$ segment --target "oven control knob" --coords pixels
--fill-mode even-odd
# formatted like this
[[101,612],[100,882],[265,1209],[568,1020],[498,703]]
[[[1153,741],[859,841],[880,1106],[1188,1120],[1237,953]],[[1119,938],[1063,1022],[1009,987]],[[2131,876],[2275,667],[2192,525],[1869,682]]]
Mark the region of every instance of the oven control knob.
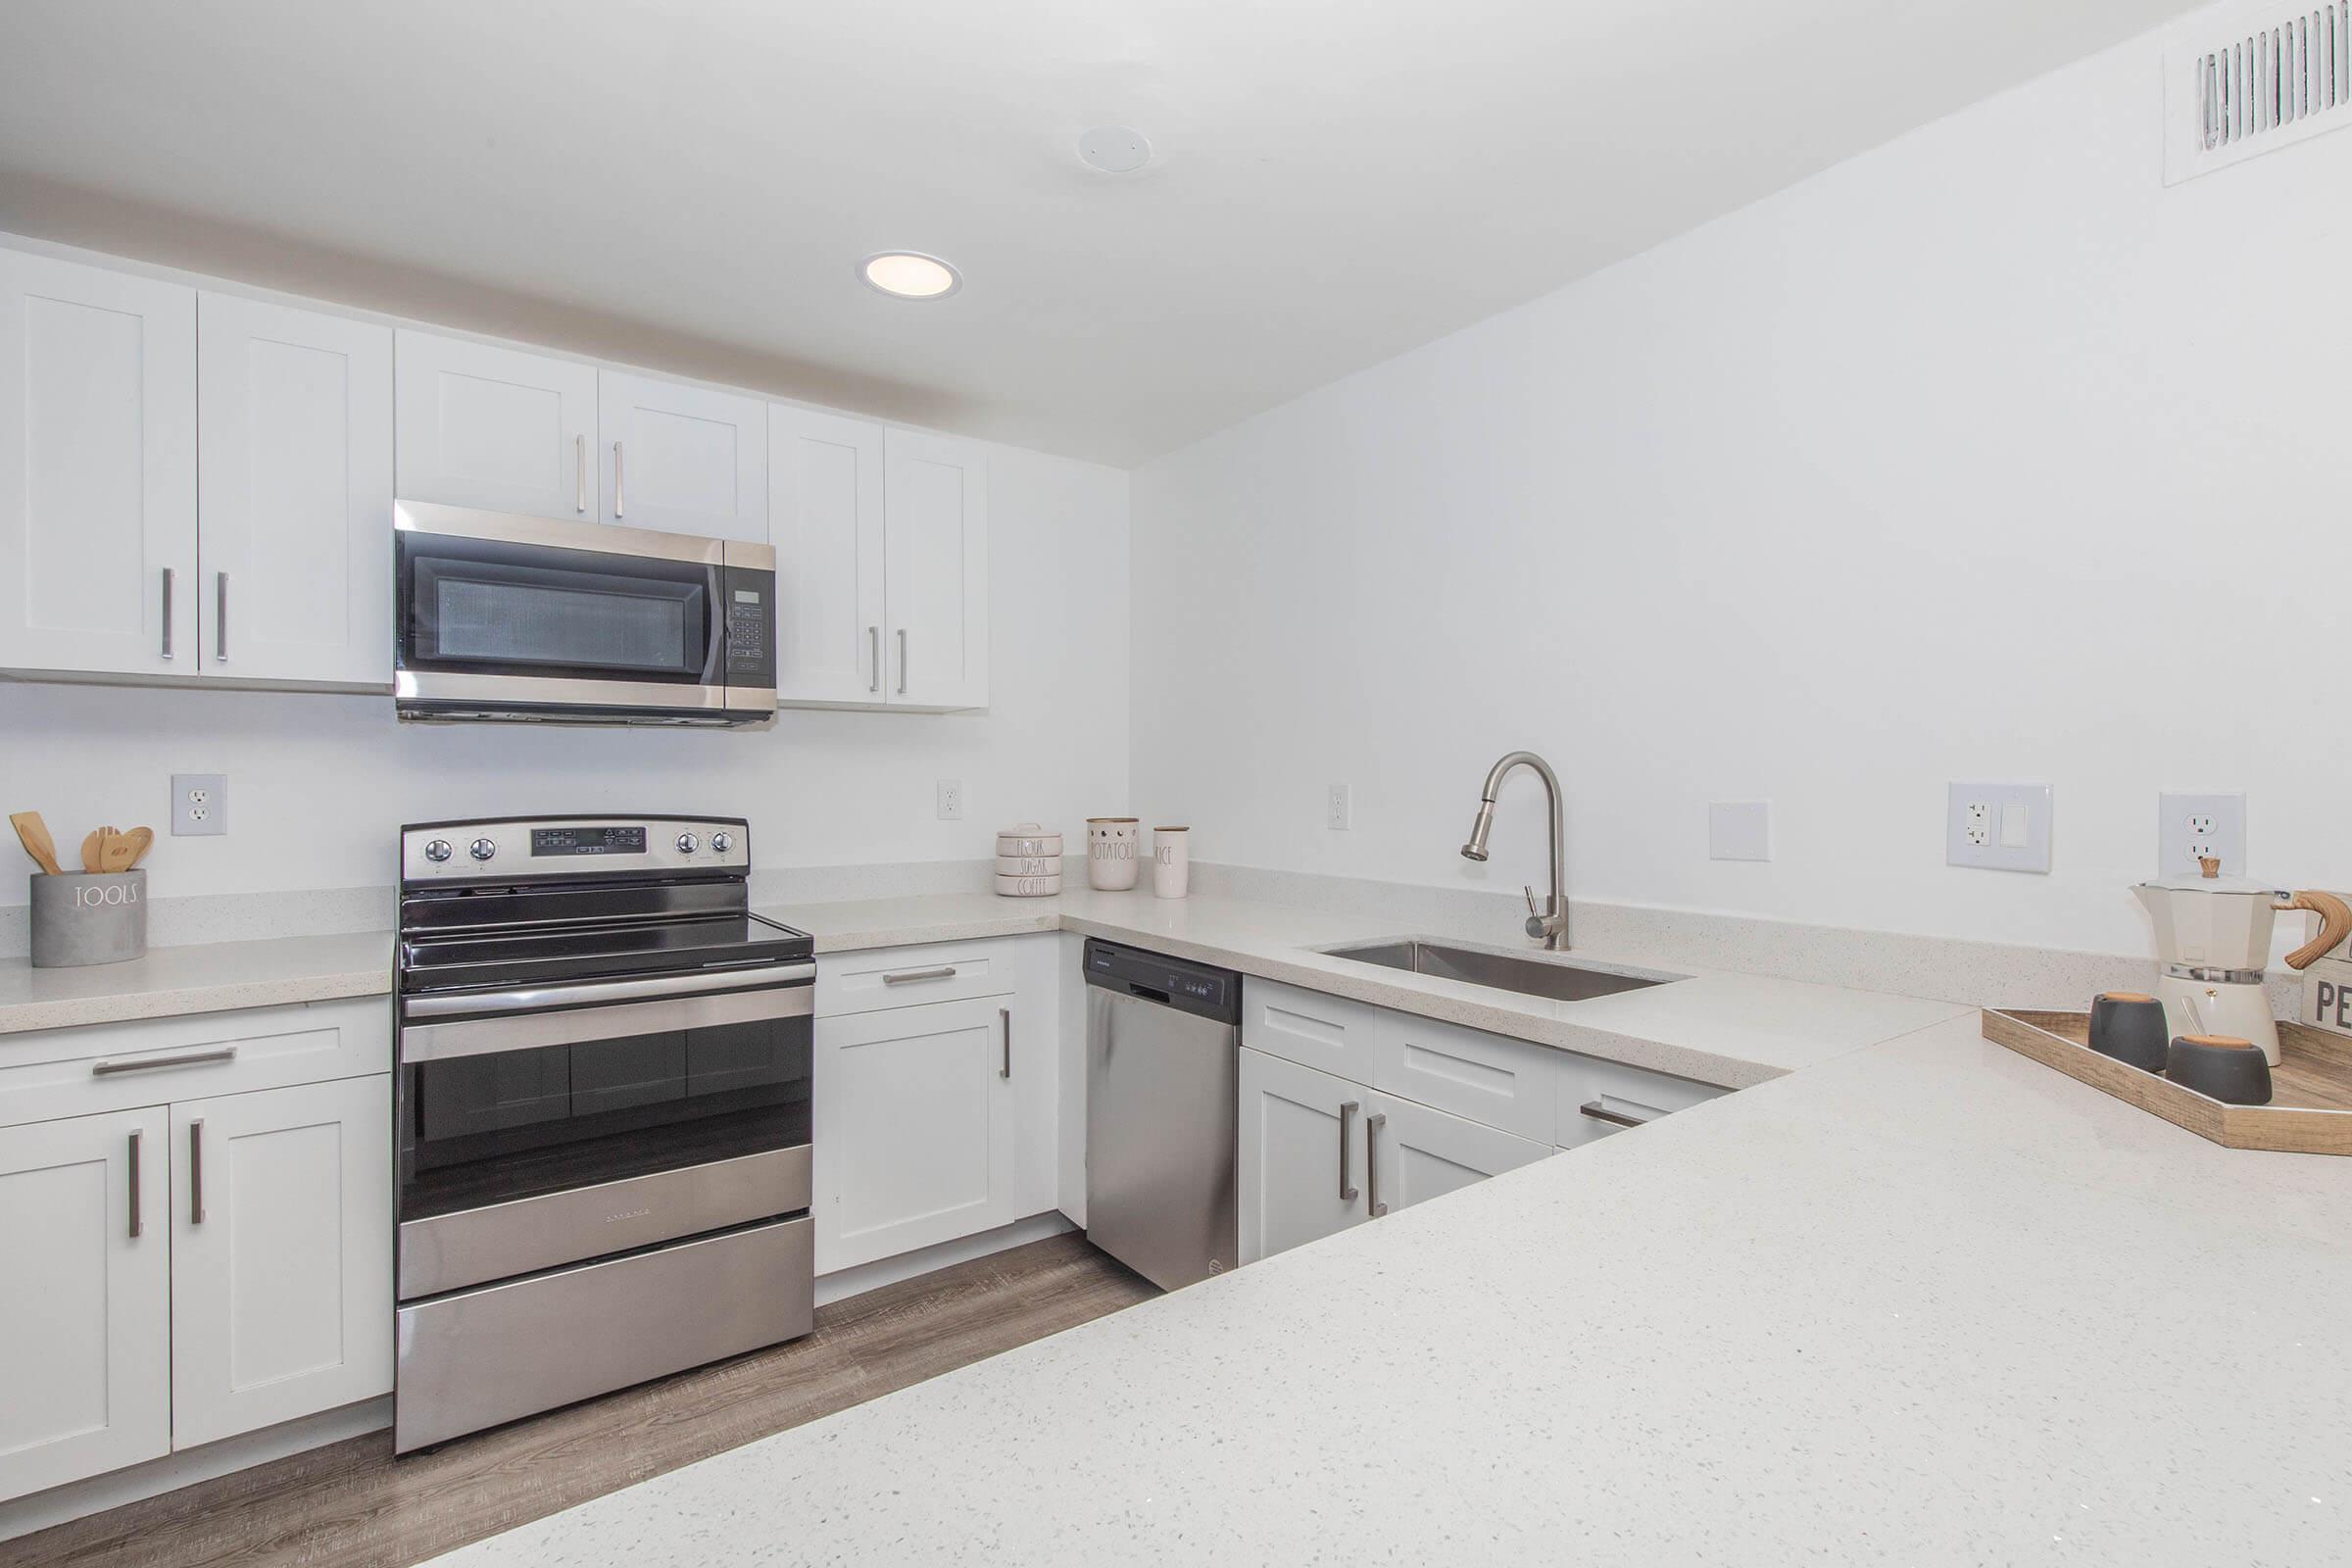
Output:
[[487,838],[476,838],[469,847],[469,852],[472,858],[478,861],[486,861],[492,858],[497,851],[493,841]]
[[699,847],[699,840],[692,832],[685,832],[678,835],[675,846],[681,854],[692,855]]
[[452,857],[453,849],[450,843],[443,839],[436,839],[429,842],[424,848],[424,856],[430,861],[437,864],[448,861]]
[[709,847],[714,852],[723,855],[729,852],[733,846],[731,835],[723,831],[712,834]]

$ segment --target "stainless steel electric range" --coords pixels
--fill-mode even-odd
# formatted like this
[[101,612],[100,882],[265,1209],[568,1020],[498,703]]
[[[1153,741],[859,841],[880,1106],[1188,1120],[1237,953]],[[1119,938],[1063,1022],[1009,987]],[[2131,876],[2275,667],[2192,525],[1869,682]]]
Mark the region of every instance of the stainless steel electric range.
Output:
[[578,816],[425,823],[402,829],[396,1093],[397,1316],[396,1450],[401,1452],[804,1334],[811,1328],[810,1087],[813,967],[810,937],[749,912],[749,825],[736,818]]

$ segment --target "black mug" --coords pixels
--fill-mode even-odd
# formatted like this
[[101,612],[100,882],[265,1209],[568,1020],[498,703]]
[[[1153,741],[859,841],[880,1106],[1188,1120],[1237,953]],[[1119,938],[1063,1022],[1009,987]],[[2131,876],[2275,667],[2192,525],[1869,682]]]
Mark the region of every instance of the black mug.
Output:
[[2102,994],[2093,1001],[2090,1014],[2088,1040],[2091,1050],[2151,1073],[2164,1073],[2168,1064],[2170,1032],[2163,1004],[2144,994],[2116,992]]
[[2273,1096],[2271,1071],[2262,1050],[2241,1038],[2221,1036],[2182,1036],[2170,1042],[2167,1075],[2171,1081],[2226,1103],[2252,1105],[2268,1104]]

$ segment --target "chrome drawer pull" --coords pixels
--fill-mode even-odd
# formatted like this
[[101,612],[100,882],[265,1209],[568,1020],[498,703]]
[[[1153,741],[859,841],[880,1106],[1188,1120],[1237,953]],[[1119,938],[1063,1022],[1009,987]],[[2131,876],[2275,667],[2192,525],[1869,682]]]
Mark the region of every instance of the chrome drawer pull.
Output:
[[205,1220],[203,1154],[202,1131],[204,1124],[202,1117],[190,1122],[190,1185],[191,1189],[190,1221],[192,1225],[201,1225]]
[[1365,1130],[1367,1177],[1367,1205],[1369,1214],[1374,1217],[1386,1216],[1390,1207],[1378,1197],[1376,1157],[1377,1150],[1377,1133],[1385,1126],[1388,1119],[1385,1113],[1376,1113],[1366,1117]]
[[1000,1014],[1003,1033],[1003,1054],[1000,1074],[1001,1078],[1009,1079],[1011,1071],[1011,1058],[1010,1008],[1000,1008]]
[[881,692],[882,672],[882,655],[879,637],[880,627],[876,625],[869,627],[869,692],[877,693]]
[[1348,1100],[1340,1106],[1339,1151],[1339,1196],[1342,1203],[1351,1203],[1358,1196],[1358,1189],[1349,1183],[1349,1136],[1351,1120],[1360,1109],[1360,1102]]
[[944,966],[934,968],[884,974],[882,978],[885,985],[890,986],[953,977],[958,972],[956,966]]
[[142,1131],[134,1128],[127,1135],[128,1216],[127,1234],[130,1239],[139,1239],[143,1230],[141,1202],[141,1176]]
[[128,1060],[100,1059],[92,1064],[91,1073],[95,1078],[127,1073],[193,1065],[222,1063],[233,1060],[237,1054],[237,1047],[229,1047],[170,1056]]
[[1599,1101],[1583,1103],[1579,1108],[1580,1114],[1596,1121],[1623,1128],[1630,1128],[1644,1125],[1657,1117],[1634,1117],[1608,1108]]
[[575,438],[575,492],[576,512],[584,514],[588,511],[587,490],[587,460],[584,434],[577,434]]
[[215,621],[216,629],[216,660],[224,662],[228,661],[226,628],[228,616],[228,575],[224,570],[216,574],[217,605]]
[[162,623],[160,657],[167,662],[173,659],[172,630],[173,569],[168,566],[162,569]]

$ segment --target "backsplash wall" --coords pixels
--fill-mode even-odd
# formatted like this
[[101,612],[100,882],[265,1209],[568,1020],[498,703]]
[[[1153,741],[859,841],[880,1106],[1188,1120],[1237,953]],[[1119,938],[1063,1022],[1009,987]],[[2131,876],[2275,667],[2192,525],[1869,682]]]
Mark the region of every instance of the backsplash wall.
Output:
[[[1519,746],[1545,753],[1568,781],[1572,893],[1597,901],[2107,953],[2145,953],[2147,923],[2125,886],[2154,870],[2159,789],[2248,792],[2251,870],[2287,884],[2352,887],[2352,730],[2329,720],[2322,694],[2344,684],[2325,636],[2334,585],[2352,577],[2352,442],[2345,441],[2352,210],[2352,134],[2328,135],[2169,191],[2161,184],[2161,51],[2145,38],[1982,104],[1567,289],[1296,400],[1136,472],[1135,772],[1141,810],[1191,823],[1203,860],[1513,892],[1544,878],[1542,791],[1524,774],[1509,785],[1486,868],[1458,858],[1487,766]],[[1950,869],[1943,863],[1946,780],[2047,782],[2056,789],[2052,875]],[[1770,800],[1773,860],[1710,861],[1708,801]],[[1352,786],[1351,830],[1326,829],[1324,790]]]
[[[758,869],[931,860],[969,861],[992,854],[995,827],[1038,816],[1079,833],[1084,815],[1125,808],[1127,795],[1128,608],[1120,598],[1083,590],[1105,575],[1123,581],[1128,544],[1128,476],[1120,470],[991,445],[992,706],[986,712],[940,715],[784,710],[773,729],[737,733],[396,723],[388,697],[0,683],[0,796],[9,810],[41,809],[63,847],[100,823],[154,825],[160,835],[148,862],[153,897],[386,887],[396,880],[395,831],[404,821],[507,813],[689,810],[750,817]],[[229,774],[229,834],[212,838],[169,837],[169,775],[176,771]],[[935,818],[938,780],[959,779],[965,792],[962,821]],[[0,879],[0,906],[24,904],[26,861],[11,848],[15,869]]]

